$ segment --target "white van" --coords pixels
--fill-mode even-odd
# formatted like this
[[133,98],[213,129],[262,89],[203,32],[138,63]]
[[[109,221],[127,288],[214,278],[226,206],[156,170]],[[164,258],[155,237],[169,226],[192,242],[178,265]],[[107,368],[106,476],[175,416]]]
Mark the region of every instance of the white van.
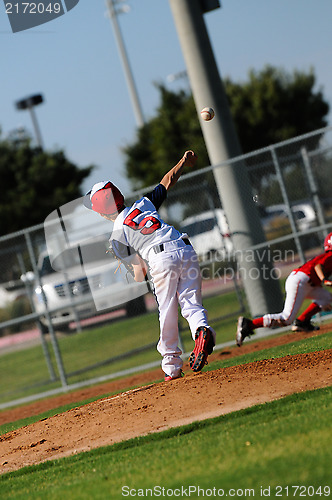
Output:
[[217,252],[226,254],[233,251],[233,246],[228,223],[224,211],[221,209],[216,209],[214,210],[206,211],[191,217],[186,218],[180,225],[180,229],[183,233],[187,233],[190,240],[201,261],[210,260]]

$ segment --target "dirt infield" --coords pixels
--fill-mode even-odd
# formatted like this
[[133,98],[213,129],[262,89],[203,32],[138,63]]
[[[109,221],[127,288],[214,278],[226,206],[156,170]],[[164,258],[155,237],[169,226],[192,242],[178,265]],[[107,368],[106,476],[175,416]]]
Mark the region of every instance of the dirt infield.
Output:
[[[117,395],[104,397],[95,402],[84,405],[5,434],[0,437],[0,458],[1,474],[29,465],[70,455],[138,436],[148,434],[195,421],[217,416],[258,404],[271,401],[294,393],[332,385],[332,349],[323,351],[260,361],[244,365],[195,374],[185,365],[186,377],[169,382],[153,383],[162,376],[160,370],[134,376],[123,380],[111,382],[29,405],[23,408],[13,409],[0,413],[0,424],[33,415],[71,402],[75,402],[142,384],[148,384],[143,387],[126,391]],[[225,359],[245,353],[291,342],[301,339],[305,334],[292,334],[245,345],[240,349],[236,348],[214,354],[209,359]],[[328,325],[314,334],[320,334],[331,330],[332,325]]]

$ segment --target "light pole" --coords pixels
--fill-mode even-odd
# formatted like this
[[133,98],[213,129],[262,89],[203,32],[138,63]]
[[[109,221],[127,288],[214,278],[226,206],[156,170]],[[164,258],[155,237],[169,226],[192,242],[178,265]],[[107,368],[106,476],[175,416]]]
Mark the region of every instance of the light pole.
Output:
[[[115,8],[114,0],[105,0],[109,15],[113,28],[124,71],[132,103],[137,124],[141,128],[144,124],[144,118],[133,76],[129,62],[126,50],[120,28],[117,18],[118,13]],[[125,12],[128,10],[123,7],[118,11],[121,12]]]
[[43,148],[43,143],[40,130],[37,119],[34,109],[34,106],[41,104],[44,100],[42,94],[36,94],[26,98],[16,101],[16,108],[19,110],[23,110],[28,109],[30,113],[34,129],[38,147],[42,150]]

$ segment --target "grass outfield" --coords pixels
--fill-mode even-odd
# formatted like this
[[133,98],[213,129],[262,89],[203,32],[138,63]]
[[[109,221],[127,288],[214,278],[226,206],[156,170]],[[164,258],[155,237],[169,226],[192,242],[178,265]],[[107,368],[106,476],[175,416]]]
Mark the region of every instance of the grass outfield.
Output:
[[207,496],[260,497],[296,497],[329,498],[331,491],[331,465],[332,461],[331,434],[332,388],[328,388],[289,396],[283,399],[216,418],[113,445],[59,460],[45,463],[0,476],[0,491],[2,499],[63,499],[110,499],[114,500],[129,496],[165,497],[172,496],[198,498]]
[[[70,384],[83,381],[90,378],[103,376],[147,363],[162,361],[156,349],[159,333],[158,313],[155,311],[138,317],[112,322],[106,325],[84,330],[79,333],[57,337],[65,370]],[[61,386],[60,381],[50,382],[42,346],[36,346],[2,355],[0,359],[0,403],[53,389]],[[234,291],[220,296],[206,299],[205,306],[209,311],[211,319],[232,314],[232,317],[213,323],[219,337],[218,342],[223,342],[234,339],[236,324],[236,317],[239,305]],[[107,359],[141,347],[148,344],[152,344],[150,349],[132,356],[126,356],[122,359],[108,364],[103,364]],[[184,329],[182,335],[185,351],[191,351],[193,343],[186,321],[181,318],[181,324]],[[99,363],[100,365],[86,372],[70,376],[68,374]],[[56,370],[56,364],[49,340],[50,352],[53,364]]]
[[[159,333],[158,315],[156,311],[134,318],[112,322],[106,325],[84,330],[79,333],[57,337],[65,370],[68,377],[68,384],[72,384],[96,377],[104,376],[151,362],[160,362],[161,358],[156,349]],[[0,403],[5,403],[9,401],[61,387],[59,379],[53,382],[50,379],[42,348],[42,345],[4,354],[0,359]],[[222,295],[205,299],[204,304],[208,311],[211,324],[216,331],[218,343],[234,340],[237,316],[240,312],[236,292],[230,292]],[[190,352],[194,345],[186,321],[181,318],[180,323],[183,328],[182,337],[185,351]],[[104,363],[107,359],[141,347],[151,343],[151,349],[110,363]],[[69,375],[88,366],[97,365],[101,364],[88,371],[74,375]],[[56,372],[56,364],[50,341],[48,342],[51,357]],[[222,316],[225,318],[216,320]]]

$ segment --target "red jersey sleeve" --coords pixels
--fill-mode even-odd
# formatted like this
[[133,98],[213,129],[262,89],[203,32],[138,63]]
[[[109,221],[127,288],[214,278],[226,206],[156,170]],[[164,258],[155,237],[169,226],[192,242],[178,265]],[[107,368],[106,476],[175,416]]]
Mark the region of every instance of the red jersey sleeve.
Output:
[[332,273],[332,252],[325,252],[319,255],[308,261],[297,269],[297,271],[300,271],[308,275],[312,284],[317,286],[320,285],[321,281],[317,275],[315,271],[315,266],[321,263],[325,277],[328,278]]

